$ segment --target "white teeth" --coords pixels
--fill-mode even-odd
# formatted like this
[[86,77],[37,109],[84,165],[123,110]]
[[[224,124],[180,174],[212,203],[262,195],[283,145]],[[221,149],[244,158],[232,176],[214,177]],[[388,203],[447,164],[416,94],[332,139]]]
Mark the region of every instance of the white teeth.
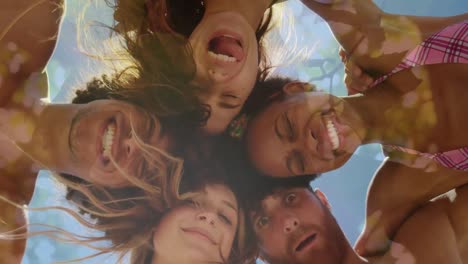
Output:
[[338,149],[339,145],[339,139],[338,134],[334,125],[332,121],[330,120],[326,120],[326,125],[328,134],[331,141],[333,150],[334,150]]
[[235,37],[231,35],[221,35],[224,37],[235,39]]
[[208,51],[208,54],[215,59],[220,60],[226,62],[236,62],[236,59],[237,58],[222,54],[217,54],[211,51]]
[[103,138],[102,136],[103,155],[106,158],[108,158],[111,154],[113,142],[115,130],[115,125],[113,124],[109,124],[104,133]]

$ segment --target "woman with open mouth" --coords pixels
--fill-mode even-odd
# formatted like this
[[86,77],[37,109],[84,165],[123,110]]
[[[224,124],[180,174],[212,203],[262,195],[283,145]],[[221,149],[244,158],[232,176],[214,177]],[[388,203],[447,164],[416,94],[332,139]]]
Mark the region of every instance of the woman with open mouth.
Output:
[[[135,75],[120,72],[111,77],[104,76],[88,83],[86,89],[77,91],[72,104],[52,104],[48,102],[48,81],[44,69],[53,51],[64,4],[62,0],[38,1],[32,5],[30,1],[19,0],[14,3],[1,2],[0,9],[3,18],[0,22],[0,102],[0,179],[1,217],[0,233],[25,227],[26,220],[23,210],[31,199],[39,170],[49,170],[57,173],[57,179],[68,187],[67,197],[75,203],[81,211],[99,216],[103,222],[121,219],[115,216],[127,215],[136,218],[165,209],[164,197],[166,191],[178,182],[182,172],[182,160],[169,154],[175,149],[175,136],[203,123],[206,113],[201,105],[191,105],[192,112],[183,113],[175,106],[165,112],[156,112],[157,102],[147,100],[145,90],[135,88],[148,76],[143,67],[133,66],[139,73]],[[25,247],[26,240],[0,240],[0,258],[7,263],[20,263]],[[106,224],[93,226],[98,230],[107,231]],[[166,91],[162,87],[157,92],[163,97]]]
[[[253,1],[243,0],[192,0],[188,1],[150,0],[139,1],[127,0],[117,0],[115,7],[115,19],[117,23],[116,30],[127,39],[133,43],[135,34],[145,48],[138,48],[138,52],[133,53],[137,61],[142,61],[146,64],[152,64],[155,70],[155,74],[163,75],[170,79],[173,72],[183,72],[185,76],[185,94],[194,94],[211,109],[210,116],[202,131],[211,134],[218,134],[223,132],[234,117],[238,114],[257,81],[261,81],[266,77],[269,66],[263,53],[263,38],[269,26],[272,17],[271,6],[278,1],[266,0]],[[158,50],[162,55],[157,59],[150,61],[144,56],[139,54],[140,50],[147,50],[143,54],[149,53],[153,50]]]

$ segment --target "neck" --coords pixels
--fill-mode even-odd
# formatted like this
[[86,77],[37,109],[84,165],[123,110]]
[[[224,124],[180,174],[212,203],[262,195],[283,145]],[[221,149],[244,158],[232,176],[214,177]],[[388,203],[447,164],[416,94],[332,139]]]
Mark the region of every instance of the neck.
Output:
[[383,89],[379,88],[369,92],[364,95],[344,97],[342,98],[345,102],[345,112],[351,122],[351,126],[354,128],[358,128],[357,132],[361,139],[363,144],[373,143],[392,144],[397,144],[401,143],[401,139],[410,136],[401,131],[395,130],[391,130],[393,123],[399,120],[393,120],[396,118],[389,117],[387,110],[395,106],[396,102],[399,100],[399,96],[393,89]]
[[237,12],[243,15],[247,21],[252,27],[255,31],[257,29],[264,14],[267,9],[271,4],[273,0],[257,0],[253,1],[249,0],[205,0],[205,14],[223,12],[229,11],[232,12]]
[[68,138],[71,120],[75,113],[80,108],[76,105],[66,104],[68,105],[50,104],[45,106],[42,112],[40,113],[32,126],[33,131],[28,141],[21,141],[17,139],[16,143],[33,161],[37,170],[44,169],[58,172],[71,173],[65,169],[68,165],[69,153],[67,150],[68,142]]

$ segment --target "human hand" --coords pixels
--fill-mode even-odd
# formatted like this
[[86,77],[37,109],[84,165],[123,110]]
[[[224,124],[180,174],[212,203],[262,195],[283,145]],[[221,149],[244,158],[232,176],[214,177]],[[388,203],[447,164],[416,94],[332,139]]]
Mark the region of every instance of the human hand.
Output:
[[351,60],[348,57],[346,53],[343,49],[340,49],[339,54],[341,59],[345,66],[345,76],[344,81],[348,91],[348,95],[352,95],[364,92],[369,89],[374,80],[367,74],[362,71],[362,69]]

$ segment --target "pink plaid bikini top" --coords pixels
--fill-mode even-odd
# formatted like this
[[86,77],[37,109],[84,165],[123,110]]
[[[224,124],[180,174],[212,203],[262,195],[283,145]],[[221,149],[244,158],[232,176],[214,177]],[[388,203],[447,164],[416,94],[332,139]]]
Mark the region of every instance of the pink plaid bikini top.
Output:
[[[390,76],[402,70],[418,66],[445,63],[468,63],[468,19],[463,22],[449,26],[428,38],[407,55],[397,67],[389,73],[381,77],[374,82],[372,86],[378,85],[384,81]],[[444,166],[455,169],[468,171],[468,147],[464,147],[454,150],[434,154],[417,152],[418,151],[397,146],[389,145],[384,145],[384,150],[397,150],[412,154],[418,154],[435,160]]]

